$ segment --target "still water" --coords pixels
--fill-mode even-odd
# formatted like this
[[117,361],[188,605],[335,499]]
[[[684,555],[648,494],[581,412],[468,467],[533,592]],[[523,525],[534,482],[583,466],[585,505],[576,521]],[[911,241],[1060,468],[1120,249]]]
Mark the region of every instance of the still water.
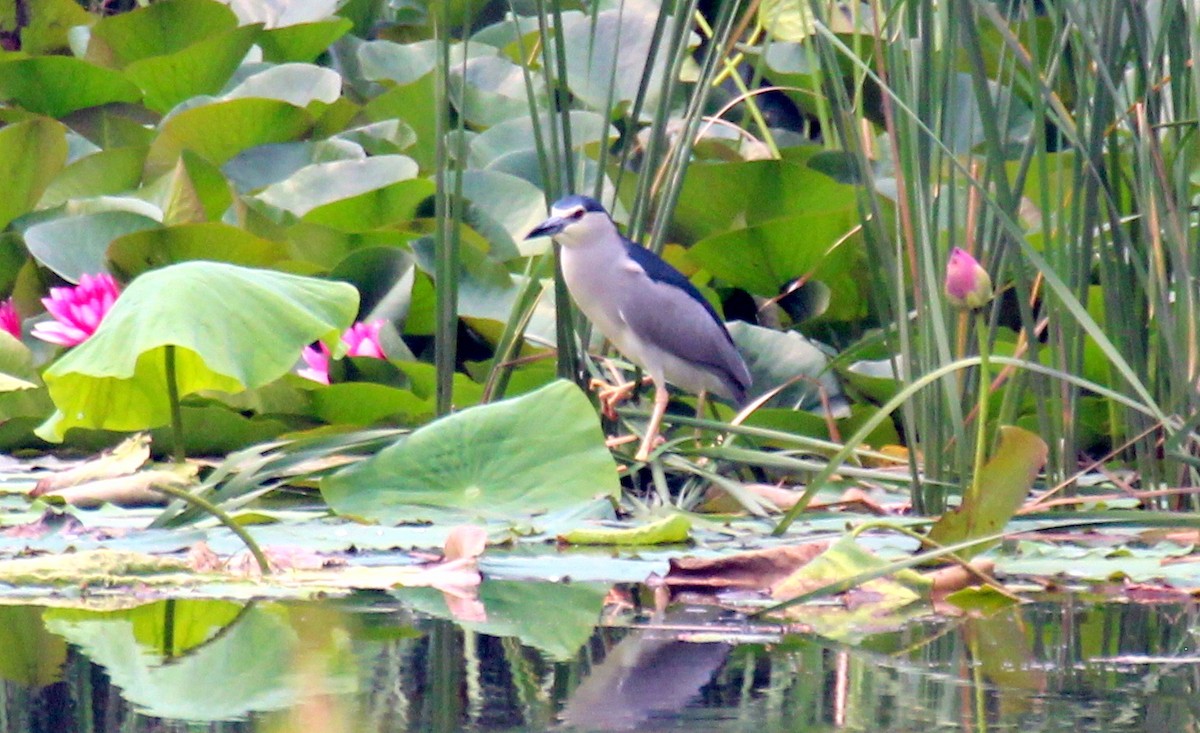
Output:
[[1070,596],[974,616],[912,618],[901,628],[839,643],[776,624],[752,622],[712,607],[673,607],[658,615],[604,603],[608,587],[489,581],[476,604],[424,589],[306,602],[159,601],[143,604],[101,596],[92,608],[0,605],[0,675],[3,685],[0,731],[537,731],[546,730],[727,731],[1135,731],[1158,732],[1197,731],[1200,718],[1200,658],[1196,653],[1197,610],[1194,604],[1139,605],[1096,602]]

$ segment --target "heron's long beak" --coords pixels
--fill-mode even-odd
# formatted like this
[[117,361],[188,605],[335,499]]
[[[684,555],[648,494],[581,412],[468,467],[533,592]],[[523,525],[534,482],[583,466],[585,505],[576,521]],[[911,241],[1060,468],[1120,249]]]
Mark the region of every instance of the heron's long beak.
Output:
[[565,218],[552,216],[544,221],[528,233],[525,239],[530,239],[545,236],[552,236],[562,231],[568,222]]

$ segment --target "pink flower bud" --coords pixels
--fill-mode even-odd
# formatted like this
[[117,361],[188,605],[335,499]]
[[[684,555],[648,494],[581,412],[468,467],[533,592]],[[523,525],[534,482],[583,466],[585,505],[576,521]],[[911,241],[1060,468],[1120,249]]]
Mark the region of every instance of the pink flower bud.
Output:
[[959,308],[974,309],[980,308],[990,302],[993,296],[991,279],[985,269],[967,252],[959,248],[955,247],[951,252],[946,272],[945,285],[945,292],[951,304]]
[[86,274],[81,277],[78,286],[52,288],[48,297],[41,299],[48,312],[56,320],[40,322],[34,325],[31,334],[40,339],[63,346],[74,346],[88,339],[96,330],[117,299],[120,291],[116,281],[105,272],[94,276]]

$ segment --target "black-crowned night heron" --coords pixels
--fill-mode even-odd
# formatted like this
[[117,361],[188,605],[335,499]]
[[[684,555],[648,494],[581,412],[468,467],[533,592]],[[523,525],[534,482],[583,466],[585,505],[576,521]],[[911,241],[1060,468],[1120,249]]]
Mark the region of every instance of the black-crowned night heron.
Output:
[[622,354],[646,371],[656,387],[654,411],[635,459],[645,461],[654,446],[669,399],[666,382],[696,393],[710,392],[741,406],[752,379],[724,324],[711,305],[684,275],[652,252],[626,239],[600,203],[586,196],[572,195],[555,202],[550,217],[532,231],[527,237],[550,236],[561,245],[561,266],[566,284],[581,311]]

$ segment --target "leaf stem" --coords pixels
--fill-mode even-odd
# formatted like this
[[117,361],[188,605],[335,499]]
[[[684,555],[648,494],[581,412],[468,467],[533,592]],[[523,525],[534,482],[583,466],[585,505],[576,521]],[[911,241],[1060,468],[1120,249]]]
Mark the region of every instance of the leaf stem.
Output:
[[151,485],[152,490],[160,492],[194,506],[213,516],[220,524],[228,529],[241,540],[256,561],[263,576],[271,574],[269,562],[265,554],[246,530],[235,521],[233,517],[214,504],[184,489],[166,484]]
[[172,439],[173,443],[172,449],[173,459],[177,464],[184,464],[185,457],[182,417],[179,393],[176,374],[176,358],[175,345],[168,343],[165,347],[165,365],[166,379],[171,418]]
[[980,364],[979,369],[978,407],[976,418],[977,428],[973,470],[964,503],[978,501],[981,489],[980,478],[987,451],[987,439],[988,399],[990,390],[989,347],[987,332],[987,320],[982,309],[976,309],[975,314]]

